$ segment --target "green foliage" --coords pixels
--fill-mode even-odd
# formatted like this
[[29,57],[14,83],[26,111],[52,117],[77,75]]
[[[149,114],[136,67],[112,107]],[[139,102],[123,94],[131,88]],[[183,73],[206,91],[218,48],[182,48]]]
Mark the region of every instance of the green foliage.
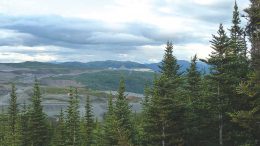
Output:
[[131,145],[135,143],[135,138],[134,140],[135,132],[134,127],[132,121],[132,117],[131,108],[126,99],[125,92],[125,83],[123,78],[121,78],[120,82],[116,99],[114,109],[113,107],[113,112],[115,116],[116,126],[116,133],[117,137],[118,145],[122,146],[126,146]]
[[9,145],[12,146],[20,145],[19,144],[20,137],[19,128],[19,117],[18,113],[19,113],[17,101],[16,88],[14,84],[12,84],[12,86],[11,95],[10,93],[11,98],[9,102],[9,106],[8,111],[9,119],[8,117],[9,122],[8,126],[10,131],[8,132],[10,137],[10,141]]
[[104,70],[106,71],[91,72],[73,76],[74,77],[69,76],[65,76],[53,78],[51,79],[72,79],[76,81],[81,83],[91,89],[98,90],[110,90],[115,91],[117,90],[119,81],[121,76],[124,76],[126,84],[126,88],[128,92],[141,93],[143,93],[143,90],[145,86],[145,83],[148,83],[150,86],[152,83],[153,77],[155,73],[151,72],[128,71],[126,70],[112,71],[114,70]]
[[164,57],[162,61],[162,64],[160,65],[161,73],[164,75],[162,76],[170,77],[174,77],[178,75],[178,70],[179,72],[180,67],[177,63],[177,59],[172,55],[173,51],[173,45],[172,43],[168,41],[165,49],[165,53]]
[[80,121],[79,108],[79,104],[78,93],[77,89],[74,89],[74,92],[72,88],[70,88],[69,97],[69,104],[66,113],[66,125],[65,123],[66,129],[66,145],[69,146],[79,146],[81,145],[80,128]]
[[93,129],[93,134],[92,139],[93,137],[93,142],[92,146],[102,146],[104,145],[104,141],[103,136],[104,135],[102,127],[102,123],[100,122],[96,119],[96,123],[95,121]]
[[4,121],[8,121],[8,115],[5,113],[4,112],[3,108],[2,111],[0,115],[0,146],[4,146],[8,145],[8,136],[7,134],[8,130],[8,126],[6,122]]
[[84,145],[87,146],[91,146],[91,145],[93,142],[93,135],[94,125],[94,121],[93,116],[94,118],[92,111],[92,107],[90,102],[90,98],[91,97],[87,96],[85,108],[86,112],[85,110],[84,128],[85,130],[84,141],[85,141]]
[[143,93],[143,88],[144,90],[145,83],[147,83],[151,84],[152,78],[153,80],[154,73],[150,72],[143,72],[129,71],[125,71],[121,70],[123,71],[105,71],[90,73],[82,74],[78,76],[75,77],[75,80],[82,83],[88,87],[92,89],[103,90],[116,90],[119,82],[120,76],[124,76],[125,77],[126,87],[127,91],[132,92],[139,93]]
[[238,54],[242,55],[246,55],[247,52],[246,47],[247,49],[244,35],[244,30],[240,27],[241,23],[240,17],[239,13],[240,14],[238,10],[237,2],[235,2],[233,14],[232,24],[234,24],[231,26],[230,33],[231,41],[233,44],[233,48],[234,54],[238,55]]
[[35,146],[40,146],[38,145],[45,146],[49,145],[49,136],[48,138],[49,133],[48,128],[46,116],[43,111],[43,108],[41,104],[42,97],[41,96],[39,84],[36,78],[35,81],[33,92],[33,95],[31,99],[32,103],[32,104],[29,111],[29,120],[30,138],[30,145]]
[[255,71],[256,71],[256,75],[260,78],[260,33],[259,28],[260,30],[260,23],[259,25],[260,19],[260,0],[250,0],[251,4],[250,5],[245,11],[247,13],[248,21],[247,28],[247,32],[249,36],[249,39],[251,43],[251,57],[252,59],[251,64]]
[[232,87],[233,82],[232,79],[232,74],[230,74],[230,70],[232,69],[230,65],[232,61],[233,53],[232,47],[230,46],[231,42],[227,35],[226,34],[222,24],[220,24],[219,29],[217,33],[217,35],[213,35],[213,38],[211,42],[212,44],[212,48],[214,51],[210,54],[210,58],[206,61],[208,64],[212,66],[211,75],[208,76],[212,79],[211,80],[212,91],[215,95],[216,96],[211,99],[216,101],[217,102],[217,106],[214,110],[216,111],[216,118],[218,118],[219,124],[219,136],[218,134],[219,139],[219,143],[220,145],[227,144],[233,145],[234,140],[231,140],[232,134],[229,134],[228,130],[229,131],[233,130],[232,125],[228,119],[226,113],[232,109],[232,98],[234,87]]
[[172,43],[168,42],[166,48],[165,53],[162,65],[160,66],[161,70],[161,76],[157,79],[155,79],[154,84],[152,88],[151,97],[144,105],[145,111],[146,112],[144,128],[145,134],[148,138],[147,143],[151,145],[165,145],[167,146],[181,144],[183,139],[181,135],[183,126],[182,122],[184,113],[184,105],[181,101],[182,96],[180,96],[180,88],[182,84],[181,82],[182,80],[179,73],[179,67],[175,58],[172,53],[173,49]]
[[23,106],[21,113],[21,124],[20,122],[21,128],[21,146],[26,146],[30,145],[31,140],[30,137],[31,139],[30,134],[30,130],[29,119],[30,121],[29,108],[25,106],[27,105],[24,103]]
[[[192,59],[189,67],[183,76],[180,72],[180,68],[173,53],[173,46],[171,42],[167,42],[164,58],[160,67],[161,73],[153,79],[153,73],[143,72],[141,76],[133,71],[106,71],[92,72],[76,76],[73,78],[86,84],[90,83],[94,88],[107,90],[116,88],[119,81],[118,93],[113,102],[113,95],[109,96],[106,113],[103,120],[94,122],[94,115],[89,95],[86,99],[85,112],[84,118],[80,116],[79,92],[82,94],[105,96],[90,90],[70,88],[69,93],[68,105],[65,115],[61,109],[58,121],[48,121],[43,111],[42,100],[39,83],[35,80],[31,102],[29,106],[24,105],[21,110],[18,110],[17,98],[15,85],[12,85],[7,113],[3,107],[0,117],[0,146],[47,146],[51,145],[56,146],[161,146],[216,146],[220,145],[235,146],[258,146],[259,142],[260,128],[259,124],[260,118],[260,89],[259,20],[260,0],[251,0],[251,5],[246,11],[248,15],[249,21],[247,28],[248,33],[252,45],[251,58],[247,57],[247,51],[244,30],[240,27],[241,23],[237,4],[235,3],[233,14],[232,24],[229,37],[221,23],[216,36],[214,34],[211,42],[213,51],[207,60],[202,60],[211,66],[211,70],[210,74],[202,76],[197,67],[197,56],[195,55]],[[125,95],[125,90],[132,91],[141,91],[145,86],[146,81],[145,95],[142,102],[143,109],[141,113],[133,113]],[[48,64],[27,62],[23,64],[28,67],[48,67]],[[54,94],[63,93],[65,90],[60,88],[50,89],[48,87],[43,91]],[[123,78],[119,79],[118,76],[126,76],[126,82]],[[48,122],[52,123],[52,128],[47,124]],[[52,134],[50,131],[54,131],[53,138],[51,138]],[[93,82],[98,82],[99,86],[92,83]]]
[[104,145],[116,145],[118,142],[116,134],[117,134],[117,130],[115,128],[117,125],[116,118],[114,112],[113,97],[111,93],[108,100],[107,111],[107,112],[104,117],[104,124],[103,128],[104,134]]
[[230,55],[231,59],[231,60],[229,63],[229,67],[231,71],[229,72],[230,76],[231,78],[232,76],[233,84],[236,86],[238,82],[240,82],[241,79],[246,79],[248,71],[249,71],[249,61],[248,56],[247,58],[248,52],[246,42],[245,32],[241,26],[241,22],[238,9],[238,8],[236,1],[234,7],[232,25],[230,31],[230,48],[232,52]]
[[253,142],[259,139],[260,132],[259,120],[260,122],[260,85],[255,74],[250,75],[249,81],[243,82],[238,86],[237,91],[239,94],[243,94],[246,95],[246,99],[244,101],[245,106],[246,104],[246,108],[242,108],[236,111],[228,113],[231,118],[232,122],[233,122],[239,125],[244,128],[244,129],[247,133],[249,135],[248,139],[250,138]]
[[53,139],[54,146],[66,146],[66,133],[65,120],[63,111],[61,108],[60,114],[58,118],[58,122],[55,130],[54,141]]
[[197,65],[197,56],[195,55],[192,59],[191,61],[190,68],[187,69],[186,82],[186,92],[187,98],[185,102],[186,102],[185,122],[184,139],[185,145],[192,145],[197,146],[195,145],[200,145],[202,140],[204,140],[203,138],[202,131],[204,130],[201,125],[205,126],[204,118],[203,118],[202,114],[206,114],[201,111],[205,110],[203,106],[202,89],[202,81],[201,75],[197,68],[196,63]]
[[193,98],[199,98],[201,89],[200,83],[201,85],[201,76],[199,71],[198,71],[196,66],[197,62],[197,55],[196,55],[192,58],[190,67],[191,68],[187,69],[187,88],[186,88],[189,95],[189,97],[188,97],[191,103],[191,99],[193,95]]

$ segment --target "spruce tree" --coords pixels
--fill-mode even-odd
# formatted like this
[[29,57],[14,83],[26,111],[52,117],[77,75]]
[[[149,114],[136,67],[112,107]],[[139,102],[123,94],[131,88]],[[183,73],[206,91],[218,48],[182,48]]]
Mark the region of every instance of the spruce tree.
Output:
[[200,94],[201,87],[200,86],[201,79],[201,75],[197,68],[197,55],[195,55],[192,59],[191,61],[190,68],[187,69],[187,91],[189,95],[188,96],[190,104],[191,104],[192,101],[196,101],[191,99],[192,98],[199,98]]
[[260,132],[259,134],[260,128],[259,124],[260,118],[260,99],[260,93],[259,95],[260,87],[260,30],[260,0],[250,0],[251,4],[245,11],[247,15],[249,21],[247,27],[247,33],[249,37],[251,44],[251,56],[250,65],[253,71],[253,72],[249,73],[249,80],[241,82],[237,89],[237,93],[244,95],[243,101],[243,105],[238,110],[228,113],[231,117],[233,122],[237,124],[245,130],[244,132],[247,137],[248,138],[241,143],[244,145],[259,145],[260,137],[259,138]]
[[79,109],[78,92],[76,88],[73,92],[73,90],[74,89],[70,88],[69,95],[69,104],[66,113],[66,125],[65,123],[66,129],[66,145],[69,146],[77,146],[81,145],[80,128],[80,120]]
[[230,31],[231,42],[233,49],[233,53],[236,55],[241,55],[241,57],[246,57],[247,49],[245,39],[245,35],[244,31],[241,27],[240,24],[241,26],[240,14],[238,8],[237,2],[235,1],[234,9],[233,13],[232,24]]
[[254,72],[250,77],[248,81],[244,82],[243,82],[238,86],[237,91],[238,93],[243,95],[247,95],[244,100],[245,101],[245,106],[239,110],[229,113],[230,116],[233,122],[237,124],[242,128],[243,128],[244,135],[246,135],[246,140],[242,141],[241,144],[246,145],[259,145],[260,143],[259,144],[260,136],[259,138],[260,133],[260,129],[259,125],[260,117],[259,110],[260,112],[260,85],[257,81],[257,78]]
[[[240,82],[247,80],[247,76],[250,70],[249,67],[249,60],[247,56],[247,45],[245,39],[245,33],[243,29],[241,27],[241,22],[239,14],[238,7],[236,1],[235,2],[233,14],[232,25],[230,31],[230,46],[231,53],[225,58],[228,58],[228,61],[224,67],[225,69],[224,73],[226,77],[225,86],[226,90],[225,93],[229,100],[228,107],[226,110],[226,113],[233,112],[238,110],[242,107],[246,107],[245,97],[246,96],[237,94],[236,89]],[[245,131],[235,124],[231,122],[228,120],[225,125],[226,125],[226,129],[229,133],[226,139],[226,144],[231,145],[240,145],[241,142],[246,140],[248,136],[245,133]]]
[[30,118],[29,111],[30,111],[28,107],[27,107],[25,103],[24,102],[23,107],[21,113],[21,123],[20,121],[21,127],[20,131],[21,135],[21,146],[26,146],[30,145],[30,139],[31,141],[30,134],[30,127],[29,122]]
[[[232,59],[229,64],[229,70],[228,74],[230,75],[230,85],[233,85],[233,89],[236,87],[241,80],[246,80],[248,72],[249,72],[249,60],[247,56],[247,47],[245,35],[245,32],[243,28],[241,28],[241,22],[239,14],[238,7],[236,1],[235,2],[233,14],[232,25],[230,31],[230,47],[232,51],[232,52],[230,55],[231,59]],[[235,93],[234,91],[233,94],[233,96],[237,96],[238,95],[234,95]],[[238,102],[238,106],[240,106]]]
[[116,118],[114,112],[113,97],[114,96],[110,93],[107,106],[107,111],[104,117],[104,124],[103,128],[104,134],[104,144],[102,145],[117,145],[118,142],[116,134],[117,134],[117,130],[115,128],[117,125]]
[[0,146],[5,146],[9,144],[10,143],[10,139],[7,134],[8,134],[8,125],[7,120],[8,122],[8,116],[6,112],[5,114],[4,107],[2,107],[0,115]]
[[256,76],[259,80],[260,78],[260,40],[260,2],[259,0],[250,0],[251,4],[250,5],[245,11],[247,14],[248,19],[247,32],[249,36],[249,39],[251,43],[251,59],[252,57],[251,65],[254,69],[256,73]]
[[85,112],[84,126],[85,132],[84,140],[85,142],[85,146],[91,146],[91,145],[93,142],[93,135],[94,123],[93,114],[92,107],[90,102],[90,98],[88,95],[86,99]]
[[152,89],[152,93],[147,112],[146,124],[144,125],[144,129],[147,134],[151,135],[148,137],[150,145],[161,145],[165,146],[176,145],[183,143],[182,137],[183,127],[184,110],[185,108],[181,98],[180,90],[182,81],[179,70],[179,66],[176,59],[173,55],[173,47],[172,43],[168,42],[166,47],[165,54],[161,66],[160,65],[161,71],[161,76],[153,82],[154,84]]
[[66,141],[66,131],[65,122],[63,110],[61,108],[60,114],[58,118],[58,121],[57,126],[55,132],[54,145],[57,146],[66,146],[65,139]]
[[124,146],[128,146],[134,144],[135,142],[135,138],[134,140],[135,133],[132,121],[132,116],[131,109],[130,105],[129,105],[125,95],[125,83],[123,78],[121,78],[118,90],[117,97],[115,102],[114,111],[115,116],[117,125],[116,124],[116,129],[118,140],[118,145]]
[[138,131],[138,139],[139,145],[145,146],[148,145],[149,141],[148,142],[149,138],[148,138],[150,134],[146,133],[145,131],[145,127],[147,123],[145,122],[147,122],[147,118],[149,118],[148,113],[150,103],[151,91],[149,86],[148,88],[147,84],[144,89],[144,97],[141,104],[142,104],[142,111],[140,115],[139,120],[135,120],[135,124],[138,128],[137,133]]
[[20,136],[19,129],[19,115],[18,115],[19,113],[17,101],[17,97],[15,84],[12,84],[12,88],[10,96],[11,96],[11,98],[9,102],[8,114],[9,118],[8,117],[9,122],[9,126],[10,130],[9,128],[10,132],[9,130],[10,136],[10,141],[9,145],[14,146],[19,145],[19,137],[20,139],[19,134]]
[[3,144],[4,142],[5,138],[4,140],[5,136],[5,129],[3,121],[5,121],[4,118],[4,116],[2,112],[0,115],[0,146],[3,146],[2,142]]
[[31,99],[32,103],[30,111],[30,124],[29,122],[30,128],[30,133],[31,137],[30,138],[31,146],[37,146],[42,145],[40,146],[45,146],[49,145],[48,128],[46,116],[44,112],[43,113],[43,108],[41,104],[42,100],[41,94],[40,91],[39,83],[37,79],[35,79],[34,87],[33,91],[33,95]]
[[168,41],[166,45],[164,57],[160,66],[159,67],[161,70],[162,75],[168,77],[168,78],[173,77],[177,77],[181,74],[179,73],[178,72],[180,68],[181,67],[177,64],[177,60],[173,54],[173,45],[172,43]]
[[103,135],[103,130],[102,123],[98,121],[98,119],[96,118],[93,129],[92,137],[93,141],[92,139],[92,145],[90,146],[103,146],[104,142]]
[[190,66],[187,70],[187,76],[186,74],[187,82],[186,89],[187,99],[185,118],[185,127],[184,137],[185,145],[192,145],[196,146],[201,144],[200,143],[203,139],[203,137],[201,133],[203,129],[201,128],[203,123],[203,116],[201,112],[204,110],[202,104],[203,104],[202,99],[201,89],[202,87],[201,79],[201,75],[197,68],[197,55],[195,55],[191,60]]
[[[211,57],[207,59],[206,63],[207,63],[212,66],[211,67],[211,73],[210,77],[212,81],[212,85],[210,86],[214,87],[215,97],[213,100],[217,101],[217,105],[216,110],[218,111],[219,127],[219,145],[226,145],[223,143],[231,142],[228,135],[228,130],[223,128],[228,128],[227,124],[228,125],[230,126],[227,115],[226,114],[230,109],[231,96],[230,92],[232,92],[232,86],[233,82],[230,78],[230,64],[232,61],[232,53],[233,55],[232,49],[230,46],[230,40],[226,34],[222,24],[220,24],[219,29],[217,33],[219,33],[217,35],[213,35],[213,38],[211,42],[213,51],[209,56]],[[225,127],[223,126],[226,125]]]
[[233,53],[229,55],[231,59],[230,60],[228,64],[229,65],[226,65],[227,70],[225,71],[228,76],[229,76],[228,85],[230,89],[231,104],[231,108],[235,110],[242,106],[245,103],[241,103],[243,97],[239,96],[236,92],[235,89],[241,81],[245,81],[247,79],[247,75],[249,72],[249,60],[247,56],[247,47],[245,39],[245,34],[244,30],[240,27],[241,23],[241,21],[239,15],[238,7],[236,1],[234,7],[232,25],[230,30],[231,34],[229,35],[231,36],[230,41],[230,47]]

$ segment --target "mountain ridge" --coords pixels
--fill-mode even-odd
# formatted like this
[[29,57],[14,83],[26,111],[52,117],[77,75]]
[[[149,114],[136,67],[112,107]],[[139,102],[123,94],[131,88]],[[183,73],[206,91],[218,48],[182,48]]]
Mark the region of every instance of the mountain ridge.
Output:
[[[0,63],[9,66],[15,67],[34,68],[70,68],[89,69],[149,69],[155,72],[159,72],[160,70],[159,65],[161,64],[160,62],[156,63],[141,63],[130,61],[125,61],[105,60],[107,61],[102,61],[82,62],[75,61],[73,62],[45,62],[29,61],[18,63]],[[190,63],[189,61],[183,60],[177,60],[177,63],[181,66],[180,70],[181,72],[185,72],[188,67],[189,67]],[[199,61],[197,63],[198,70],[202,72],[209,72],[209,67],[206,63]]]

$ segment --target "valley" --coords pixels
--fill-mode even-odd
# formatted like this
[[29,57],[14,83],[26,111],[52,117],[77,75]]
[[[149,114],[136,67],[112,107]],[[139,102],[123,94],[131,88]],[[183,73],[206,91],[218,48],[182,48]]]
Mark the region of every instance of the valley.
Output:
[[[49,116],[54,117],[58,114],[61,108],[66,109],[68,102],[68,89],[71,87],[75,87],[79,89],[80,99],[80,112],[84,114],[84,106],[86,97],[89,95],[93,105],[93,111],[96,117],[101,119],[107,107],[107,101],[110,91],[114,96],[118,87],[120,78],[124,76],[126,84],[126,94],[131,105],[133,111],[140,112],[141,108],[141,103],[143,96],[144,86],[151,86],[154,78],[158,74],[158,70],[153,65],[143,64],[132,62],[108,61],[99,62],[81,63],[77,62],[57,63],[26,62],[22,63],[4,63],[0,64],[0,109],[6,110],[10,97],[11,83],[15,83],[16,85],[18,97],[18,103],[21,108],[23,104],[30,104],[29,98],[32,96],[32,89],[35,77],[40,81],[44,110]],[[180,62],[183,67],[188,66],[181,61]],[[199,66],[202,68],[208,66]],[[185,71],[185,68],[181,69]]]

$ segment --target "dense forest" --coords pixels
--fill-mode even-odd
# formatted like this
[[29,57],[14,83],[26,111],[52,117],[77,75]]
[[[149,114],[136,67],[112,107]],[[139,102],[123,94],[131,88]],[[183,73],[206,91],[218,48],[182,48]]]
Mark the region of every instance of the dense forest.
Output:
[[220,23],[218,30],[210,42],[213,50],[207,59],[200,59],[210,66],[210,74],[204,74],[199,72],[196,66],[198,59],[196,55],[191,59],[190,67],[184,72],[179,71],[180,67],[173,53],[175,49],[171,41],[167,42],[164,57],[160,66],[160,74],[155,77],[152,86],[145,87],[145,96],[142,103],[143,108],[141,113],[133,113],[124,93],[125,91],[125,84],[123,76],[118,87],[118,92],[116,96],[109,96],[107,111],[102,120],[99,120],[94,117],[90,97],[86,97],[85,110],[85,115],[80,117],[79,107],[78,92],[76,88],[71,87],[69,90],[69,106],[65,109],[61,109],[60,114],[57,120],[49,119],[44,112],[41,103],[42,98],[39,83],[36,78],[30,104],[17,105],[17,100],[20,96],[16,94],[16,89],[15,84],[12,84],[12,90],[10,94],[10,103],[8,109],[1,112],[0,117],[0,146],[119,146],[260,146],[260,0],[251,0],[251,4],[245,11],[246,15],[244,17],[248,23],[244,29],[241,25],[241,20],[237,4],[235,4],[233,13],[232,26],[227,29]]

